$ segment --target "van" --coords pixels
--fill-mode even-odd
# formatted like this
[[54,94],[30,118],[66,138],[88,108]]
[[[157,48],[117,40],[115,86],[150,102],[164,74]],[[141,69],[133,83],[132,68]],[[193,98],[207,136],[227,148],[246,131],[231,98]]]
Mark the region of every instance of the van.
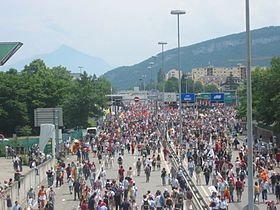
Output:
[[97,127],[91,127],[87,128],[87,134],[96,135],[97,133]]

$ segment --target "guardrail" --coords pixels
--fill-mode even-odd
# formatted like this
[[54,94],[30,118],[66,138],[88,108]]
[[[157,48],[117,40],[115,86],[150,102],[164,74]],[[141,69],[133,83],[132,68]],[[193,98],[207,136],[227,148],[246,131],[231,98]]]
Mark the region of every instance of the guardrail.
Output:
[[204,199],[200,193],[198,189],[185,169],[185,167],[180,165],[180,160],[172,147],[168,141],[167,144],[166,144],[169,150],[173,160],[173,164],[178,170],[179,166],[181,166],[183,173],[183,175],[186,181],[187,185],[190,189],[191,193],[192,191],[193,197],[192,201],[193,203],[193,209],[200,210],[210,210],[210,208],[207,203]]
[[45,162],[40,165],[39,165],[37,169],[33,169],[26,173],[20,180],[20,186],[18,182],[14,182],[7,190],[5,190],[0,199],[0,210],[4,210],[8,209],[6,203],[6,199],[5,199],[7,195],[10,195],[13,204],[16,200],[17,201],[21,204],[26,202],[27,191],[29,190],[31,186],[36,190],[38,185],[39,187],[41,183],[45,181],[47,176],[46,175],[47,170],[54,166],[55,159],[50,159]]

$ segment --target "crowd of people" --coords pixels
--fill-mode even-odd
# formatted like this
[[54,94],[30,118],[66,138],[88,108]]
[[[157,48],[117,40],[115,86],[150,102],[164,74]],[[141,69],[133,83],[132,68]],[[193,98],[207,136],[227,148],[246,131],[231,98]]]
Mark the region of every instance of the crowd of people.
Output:
[[[13,205],[10,195],[6,195],[5,191],[10,187],[17,181],[18,189],[21,187],[21,180],[24,175],[23,170],[24,161],[22,157],[24,156],[24,151],[23,147],[18,146],[14,148],[8,145],[7,147],[6,145],[6,158],[9,159],[11,158],[11,161],[14,172],[14,177],[7,180],[4,180],[3,183],[0,183],[0,192],[1,198],[6,200],[6,205],[8,208],[19,209],[21,208],[19,203],[16,200]],[[30,169],[34,169],[33,168],[37,169],[37,166],[41,164],[51,157],[47,157],[44,153],[39,150],[39,148],[38,144],[33,144],[28,150],[28,151],[27,155],[28,159],[26,163],[29,167]]]
[[[239,120],[236,119],[236,112],[233,108],[225,107],[200,108],[194,107],[183,107],[182,112],[182,133],[180,137],[180,120],[177,109],[164,105],[155,108],[155,104],[132,103],[114,115],[108,114],[104,122],[103,129],[95,135],[87,135],[85,139],[75,140],[72,145],[67,141],[64,147],[67,154],[76,156],[75,161],[67,162],[60,160],[57,167],[48,171],[46,175],[48,179],[48,185],[51,189],[51,195],[47,195],[45,189],[40,189],[37,199],[41,209],[53,209],[55,205],[55,194],[51,187],[59,187],[67,183],[69,194],[73,196],[73,200],[78,200],[80,209],[85,210],[127,209],[131,210],[138,209],[160,209],[165,210],[191,208],[193,195],[183,175],[183,166],[197,186],[206,186],[212,194],[209,198],[209,207],[215,210],[224,210],[229,208],[229,203],[242,202],[248,174],[247,166],[248,160],[248,150],[245,138],[240,135],[244,130]],[[277,145],[276,138],[265,139],[260,136],[255,139],[254,150],[254,200],[257,205],[261,203],[268,203],[272,209],[280,200],[280,175],[279,171],[280,155]],[[161,185],[166,186],[166,190],[150,189],[143,195],[139,195],[137,182],[134,177],[145,176],[146,183],[150,183],[150,178],[153,171],[160,171]],[[163,162],[168,163],[171,157],[166,143],[171,144],[180,158],[179,169],[172,166],[170,170],[163,166]],[[137,157],[133,167],[124,165],[124,159],[126,155],[133,155]],[[111,178],[107,177],[107,171],[113,168],[118,163],[117,178]],[[267,194],[274,194],[275,198],[272,203],[268,198]],[[100,170],[97,165],[104,163]],[[27,196],[35,200],[33,196]]]
[[[189,107],[182,110],[183,122],[183,129],[182,142],[179,142],[179,121],[175,110],[170,110],[169,115],[166,117],[173,120],[173,125],[169,126],[169,135],[177,151],[177,154],[181,156],[182,163],[185,164],[189,174],[198,185],[205,184],[212,193],[209,198],[210,202],[209,206],[213,209],[227,209],[229,203],[238,202],[242,202],[244,196],[243,192],[246,186],[246,179],[248,175],[248,151],[246,139],[239,135],[243,130],[240,123],[236,118],[236,111],[231,108],[224,108],[216,107],[209,109],[197,109],[193,107]],[[279,162],[280,154],[275,137],[268,139],[263,139],[262,136],[255,139],[254,150],[254,159],[253,164],[255,185],[254,188],[254,200],[256,204],[265,203],[271,206],[279,203],[280,193],[280,177]],[[275,195],[275,199],[269,200],[268,193]]]

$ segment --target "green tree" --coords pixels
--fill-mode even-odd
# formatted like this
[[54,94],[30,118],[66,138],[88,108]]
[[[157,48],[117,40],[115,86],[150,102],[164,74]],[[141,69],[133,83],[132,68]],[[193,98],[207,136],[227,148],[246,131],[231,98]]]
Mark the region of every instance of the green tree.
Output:
[[[105,78],[98,78],[94,75],[90,76],[85,73],[82,75],[80,80],[74,80],[69,71],[64,67],[60,66],[48,68],[42,60],[34,60],[20,72],[15,69],[11,69],[6,72],[0,72],[0,132],[8,136],[16,133],[19,135],[30,135],[31,129],[34,125],[34,109],[41,108],[62,107],[64,112],[64,125],[69,128],[79,125],[86,127],[89,119],[95,116],[99,116],[103,113],[102,108],[106,106],[106,102],[105,94],[109,94],[111,85]],[[35,129],[31,131],[34,134]]]
[[169,79],[168,79],[165,84],[165,92],[179,92],[178,83],[178,79],[174,77],[173,77]]
[[217,86],[217,85],[210,83],[212,84],[208,84],[204,86],[204,91],[207,92],[218,92],[219,90]]
[[93,76],[89,76],[85,71],[81,76],[81,79],[74,81],[73,87],[68,99],[64,102],[65,117],[66,127],[72,127],[77,126],[88,127],[88,119],[102,114],[102,107],[105,107],[107,101],[104,95],[110,93],[110,89],[111,85],[108,81],[103,78],[97,79]]
[[[252,73],[252,101],[253,119],[259,121],[257,122],[262,122],[268,125],[274,125],[274,129],[280,130],[279,120],[280,114],[280,57],[272,58],[271,68],[267,69],[263,69],[259,68],[255,69]],[[241,97],[241,105],[238,110],[240,116],[246,116],[246,93],[243,87],[243,90],[238,92]]]
[[194,92],[197,93],[203,92],[204,90],[203,84],[199,81],[196,81],[194,84]]

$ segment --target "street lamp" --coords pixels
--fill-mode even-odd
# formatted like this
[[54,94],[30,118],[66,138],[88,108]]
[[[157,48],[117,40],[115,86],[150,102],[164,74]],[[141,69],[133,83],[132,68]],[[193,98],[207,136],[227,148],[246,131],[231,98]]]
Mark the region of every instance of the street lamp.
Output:
[[144,92],[146,88],[145,87],[146,74],[144,74],[145,75],[142,75],[143,80],[143,84]]
[[[161,72],[165,73],[164,72],[164,52],[163,54],[164,50],[164,45],[167,45],[167,42],[158,42],[159,45],[161,45],[162,51],[162,56],[161,54],[162,61],[161,66],[162,64],[161,68]],[[163,87],[163,91],[164,93],[164,89]]]
[[179,118],[180,122],[179,133],[179,141],[182,145],[182,109],[181,92],[181,75],[180,52],[180,29],[179,20],[179,16],[182,15],[186,14],[187,13],[183,10],[172,10],[171,13],[171,15],[177,15],[177,19],[178,37],[178,47],[177,51],[178,55],[177,62],[177,69],[179,72],[179,77],[178,81],[179,85]]
[[252,97],[251,76],[251,62],[252,56],[251,45],[252,39],[251,41],[250,22],[250,7],[249,0],[246,0],[246,39],[247,61],[247,130],[248,152],[248,204],[247,209],[250,210],[256,210],[259,208],[255,206],[254,205],[254,200],[253,196],[254,192],[253,187],[253,142],[252,135],[253,137],[252,128]]
[[152,68],[153,62],[150,62],[148,67],[147,67],[150,72],[150,89],[152,89]]

